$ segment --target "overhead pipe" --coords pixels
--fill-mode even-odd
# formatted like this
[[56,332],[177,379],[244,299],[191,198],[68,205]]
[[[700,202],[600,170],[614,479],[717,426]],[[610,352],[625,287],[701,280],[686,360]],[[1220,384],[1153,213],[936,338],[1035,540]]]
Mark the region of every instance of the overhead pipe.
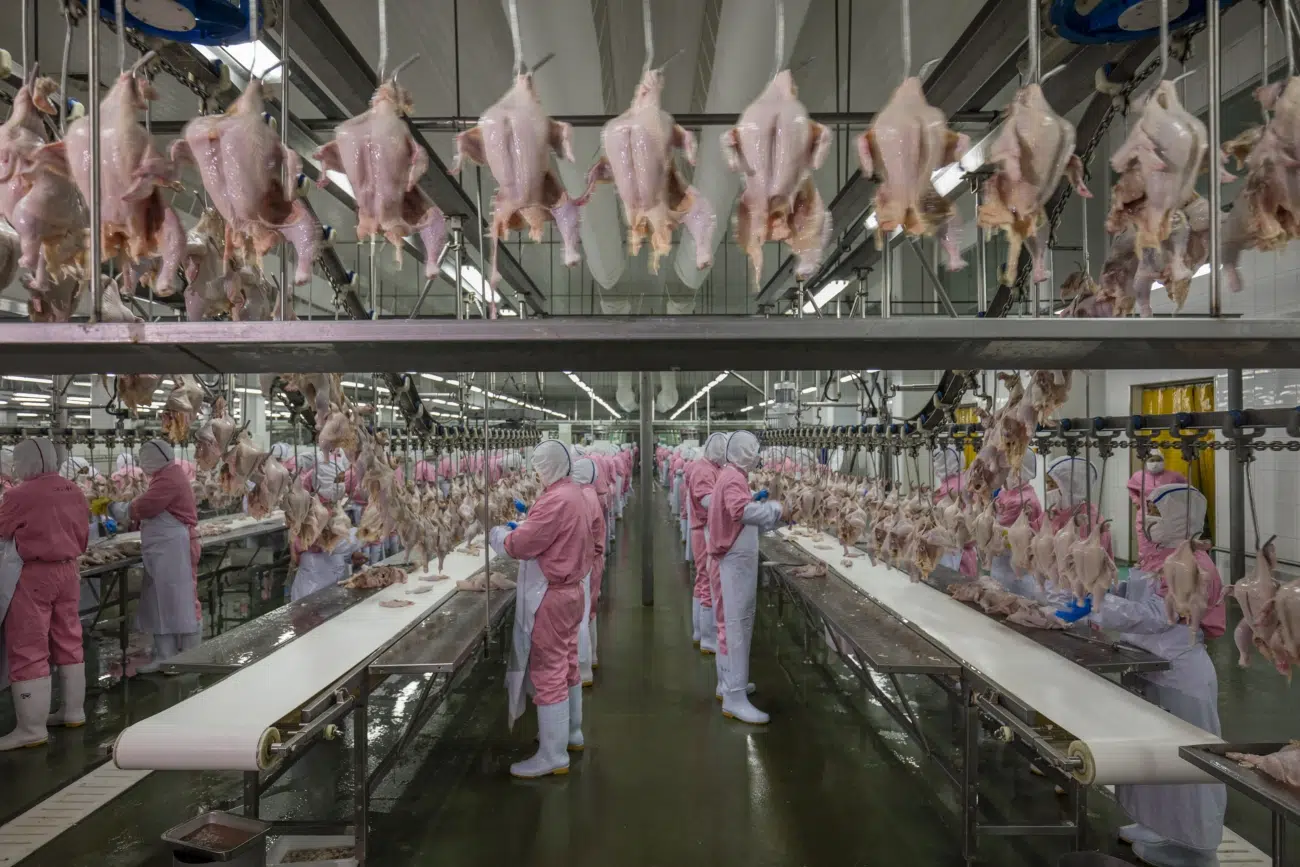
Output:
[[[711,79],[705,105],[705,113],[729,115],[733,120],[769,84],[773,55],[759,46],[773,46],[777,15],[774,3],[722,0]],[[703,196],[714,205],[718,218],[718,229],[713,240],[715,252],[723,241],[740,184],[739,177],[728,169],[717,143],[725,126],[709,126],[702,129],[700,155],[692,183]],[[689,289],[698,290],[708,271],[697,268],[694,241],[684,236],[676,253],[675,268],[678,277]],[[785,41],[784,59],[787,64],[810,5],[810,0],[788,0],[784,5],[785,25],[788,37]]]

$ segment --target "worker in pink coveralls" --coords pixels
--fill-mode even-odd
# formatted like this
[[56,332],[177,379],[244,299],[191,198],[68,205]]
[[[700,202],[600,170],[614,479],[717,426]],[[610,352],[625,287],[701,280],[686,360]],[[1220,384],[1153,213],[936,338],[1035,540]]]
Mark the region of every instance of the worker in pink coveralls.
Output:
[[725,461],[726,434],[714,431],[706,440],[701,456],[689,465],[685,474],[688,507],[696,573],[692,597],[692,639],[704,654],[716,654],[718,632],[711,584],[714,571],[707,549],[706,528],[708,509],[702,500],[712,492],[718,475]]
[[[1137,510],[1134,526],[1140,528],[1144,526],[1146,515],[1146,496],[1162,486],[1176,484],[1185,485],[1189,482],[1184,475],[1175,471],[1166,469],[1164,455],[1158,451],[1152,451],[1142,468],[1131,476],[1126,486],[1132,501]],[[1143,533],[1137,532],[1139,560],[1145,557],[1154,546]]]
[[199,645],[201,638],[201,609],[197,593],[197,571],[201,550],[197,529],[197,509],[191,486],[181,466],[175,461],[172,447],[164,440],[154,439],[140,448],[139,464],[150,481],[146,492],[130,503],[130,520],[139,525],[145,575],[137,616],[137,628],[153,636],[153,657],[150,663],[137,669],[141,673],[157,672],[166,659]]
[[511,725],[523,713],[526,679],[531,685],[538,714],[539,750],[533,757],[510,766],[512,776],[527,778],[568,773],[568,749],[581,749],[584,744],[581,728],[582,687],[578,664],[578,628],[584,613],[583,581],[591,571],[595,545],[581,488],[571,479],[572,460],[568,447],[556,440],[545,440],[534,449],[531,463],[545,488],[519,524],[494,527],[488,537],[494,550],[519,562],[513,645],[506,678],[509,701],[509,718]]
[[[88,545],[90,511],[84,495],[76,483],[61,477],[55,447],[47,437],[25,440],[14,449],[13,472],[19,483],[6,494],[0,508],[0,538],[6,541],[0,557],[0,621],[3,625],[3,653],[0,657],[0,687],[12,677],[12,695],[17,723],[15,730],[0,739],[0,751],[45,744],[48,724],[78,726],[84,723],[85,674],[81,624],[78,613],[80,578],[77,561]],[[61,711],[50,717],[52,688],[51,661],[59,670],[65,702]]]

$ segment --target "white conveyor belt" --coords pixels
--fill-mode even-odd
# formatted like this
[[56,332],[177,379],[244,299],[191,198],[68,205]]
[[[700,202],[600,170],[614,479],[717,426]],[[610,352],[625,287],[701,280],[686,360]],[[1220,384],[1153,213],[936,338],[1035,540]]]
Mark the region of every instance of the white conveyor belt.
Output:
[[1171,784],[1215,782],[1212,778],[1178,756],[1180,746],[1221,742],[1220,738],[1187,723],[1116,684],[1081,667],[925,583],[913,582],[907,575],[882,564],[872,565],[864,555],[845,567],[840,561],[838,544],[833,558],[824,557],[807,537],[781,529],[782,536],[832,566],[841,575],[896,616],[915,625],[927,637],[984,678],[1075,737],[1068,754],[1084,759],[1084,769],[1075,775],[1085,784]]
[[[274,725],[333,684],[423,618],[456,590],[456,581],[469,577],[484,565],[484,556],[464,553],[463,548],[448,554],[442,571],[451,579],[424,585],[417,579],[431,573],[428,566],[411,574],[407,584],[397,584],[384,589],[262,659],[192,697],[121,732],[113,749],[114,761],[120,769],[167,770],[259,770],[270,764],[269,747],[279,739]],[[405,608],[383,608],[379,603],[392,598],[416,603]],[[432,586],[431,593],[407,595],[406,591],[417,586]]]

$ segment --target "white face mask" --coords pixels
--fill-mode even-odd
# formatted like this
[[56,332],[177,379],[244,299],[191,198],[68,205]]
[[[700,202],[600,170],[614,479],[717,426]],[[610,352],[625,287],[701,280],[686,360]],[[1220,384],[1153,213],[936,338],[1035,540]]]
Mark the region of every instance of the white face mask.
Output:
[[1145,465],[1145,469],[1152,474],[1159,474],[1165,470],[1165,464],[1163,458],[1152,458],[1147,461]]

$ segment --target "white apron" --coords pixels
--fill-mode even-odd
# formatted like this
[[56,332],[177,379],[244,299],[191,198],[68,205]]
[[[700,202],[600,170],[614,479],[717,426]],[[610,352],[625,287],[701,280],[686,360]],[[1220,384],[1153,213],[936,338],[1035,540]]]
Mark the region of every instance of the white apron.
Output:
[[200,625],[196,609],[196,590],[190,550],[190,529],[169,513],[164,511],[159,516],[141,521],[141,542],[145,573],[137,615],[136,628],[145,633],[158,634],[187,634],[199,631]]
[[727,648],[726,682],[722,686],[723,690],[745,690],[749,679],[749,660],[756,608],[756,598],[759,558],[758,542],[760,530],[755,525],[745,525],[731,548],[719,559],[718,564],[724,611]]
[[524,714],[528,689],[528,667],[535,616],[548,589],[548,582],[536,559],[519,561],[516,589],[516,603],[511,652],[506,673],[506,685],[508,693],[508,725],[512,728],[517,719]]
[[[1169,660],[1172,665],[1168,671],[1141,673],[1138,677],[1146,698],[1179,718],[1216,736],[1221,735],[1217,704],[1218,695],[1217,676],[1199,632],[1195,643],[1188,643],[1186,625],[1174,625],[1167,631],[1155,634],[1121,633],[1121,640]],[[1215,850],[1221,842],[1227,796],[1224,784],[1185,784],[1181,785],[1116,785],[1116,797],[1122,807],[1136,821],[1166,838],[1197,849]],[[1130,571],[1126,599],[1140,603],[1155,591],[1159,578],[1136,569]]]
[[694,561],[694,553],[691,538],[690,527],[691,521],[692,509],[689,496],[684,497],[686,519],[681,522],[685,531],[685,553],[684,555],[685,561],[689,563]]
[[589,572],[582,580],[584,606],[583,615],[579,620],[578,631],[578,656],[580,676],[584,684],[590,682],[595,678],[592,666],[592,646],[589,622],[591,607],[591,573]]
[[4,620],[17,586],[23,566],[23,561],[18,553],[15,540],[6,538],[0,546],[0,691],[9,687],[9,669],[4,639]]

